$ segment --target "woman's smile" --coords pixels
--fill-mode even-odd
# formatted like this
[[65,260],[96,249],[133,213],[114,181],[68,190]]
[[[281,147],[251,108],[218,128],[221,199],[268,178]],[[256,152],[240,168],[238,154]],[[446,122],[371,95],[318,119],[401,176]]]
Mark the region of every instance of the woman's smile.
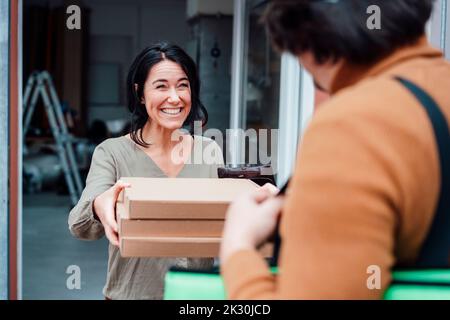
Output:
[[166,115],[175,116],[177,116],[181,114],[184,107],[179,107],[175,108],[172,107],[168,108],[161,108],[160,111]]

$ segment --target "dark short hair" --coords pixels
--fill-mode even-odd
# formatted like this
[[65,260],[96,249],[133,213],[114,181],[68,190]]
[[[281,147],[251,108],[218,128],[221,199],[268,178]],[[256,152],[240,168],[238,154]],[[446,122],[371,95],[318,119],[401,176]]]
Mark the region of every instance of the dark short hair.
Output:
[[[194,121],[202,121],[202,125],[207,124],[208,116],[206,109],[200,100],[200,82],[196,64],[192,59],[183,49],[176,45],[163,41],[154,44],[146,48],[136,57],[129,70],[126,83],[127,93],[127,104],[128,108],[131,113],[130,134],[131,139],[136,143],[144,147],[150,146],[144,140],[142,134],[142,129],[148,120],[149,117],[146,109],[142,101],[144,85],[150,71],[154,65],[164,60],[169,60],[178,64],[186,74],[190,84],[191,92],[191,110],[187,117],[183,126],[189,126],[190,132],[193,133]],[[134,88],[137,83],[137,90]]]
[[[262,18],[274,46],[280,51],[287,51],[297,55],[309,50],[319,64],[330,60],[335,62],[341,58],[355,64],[369,64],[377,61],[400,47],[416,42],[425,32],[425,25],[431,14],[433,0],[340,0],[336,1],[324,0],[272,0],[268,6]],[[368,29],[366,20],[371,16],[367,12],[368,7],[375,4],[380,8],[381,16],[381,29]]]

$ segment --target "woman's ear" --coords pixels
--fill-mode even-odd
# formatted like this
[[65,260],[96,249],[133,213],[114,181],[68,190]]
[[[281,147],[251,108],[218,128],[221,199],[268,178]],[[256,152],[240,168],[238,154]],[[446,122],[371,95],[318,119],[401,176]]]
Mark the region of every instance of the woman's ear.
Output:
[[[135,83],[134,86],[134,90],[135,88],[136,95],[138,95],[138,84]],[[143,104],[145,104],[145,102],[144,97],[142,97],[140,102]]]

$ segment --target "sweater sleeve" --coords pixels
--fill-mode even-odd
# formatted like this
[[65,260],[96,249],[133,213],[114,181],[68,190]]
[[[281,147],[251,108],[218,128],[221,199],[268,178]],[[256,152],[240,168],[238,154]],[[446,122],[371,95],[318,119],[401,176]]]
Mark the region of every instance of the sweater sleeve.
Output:
[[104,230],[100,221],[96,219],[93,210],[93,203],[96,197],[114,185],[116,181],[116,168],[113,157],[108,151],[104,142],[95,149],[86,182],[86,186],[82,193],[81,197],[77,204],[71,211],[69,215],[68,222],[70,232],[77,238],[84,240],[93,240],[100,239],[104,234]]
[[[232,299],[324,299],[380,299],[391,280],[391,269],[395,262],[394,253],[397,249],[394,239],[407,206],[417,206],[419,195],[429,198],[425,191],[431,179],[426,177],[426,170],[413,168],[426,168],[426,155],[430,154],[418,137],[417,125],[426,125],[426,118],[419,117],[415,127],[407,125],[398,125],[396,118],[378,113],[365,112],[363,108],[354,108],[350,111],[344,109],[318,116],[313,120],[303,139],[294,175],[291,181],[281,219],[282,246],[280,251],[279,274],[273,278],[264,260],[254,251],[240,251],[233,254],[221,267],[228,297]],[[421,188],[410,182],[423,176]],[[416,192],[406,185],[415,185]],[[416,236],[421,233],[411,229]]]

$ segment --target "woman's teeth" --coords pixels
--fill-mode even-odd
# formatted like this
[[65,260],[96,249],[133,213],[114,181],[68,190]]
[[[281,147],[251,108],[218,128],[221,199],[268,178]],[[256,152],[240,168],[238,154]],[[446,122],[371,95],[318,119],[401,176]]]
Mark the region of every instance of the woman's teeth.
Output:
[[164,114],[175,115],[181,113],[182,108],[165,108],[161,109],[161,112],[166,113]]

